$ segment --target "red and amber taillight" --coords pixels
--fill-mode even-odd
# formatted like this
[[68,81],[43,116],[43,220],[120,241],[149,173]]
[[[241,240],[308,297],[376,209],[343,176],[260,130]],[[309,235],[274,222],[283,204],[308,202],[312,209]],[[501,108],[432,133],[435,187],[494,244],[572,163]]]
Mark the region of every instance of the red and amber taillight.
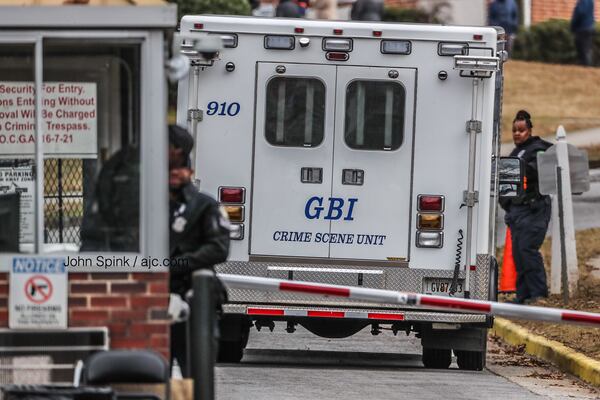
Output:
[[417,247],[424,248],[439,248],[443,247],[444,207],[444,196],[440,195],[419,195],[417,199],[418,206],[416,242]]
[[244,236],[245,205],[245,187],[219,187],[218,194],[218,199],[221,205],[227,213],[231,223],[230,236],[231,240],[242,240]]

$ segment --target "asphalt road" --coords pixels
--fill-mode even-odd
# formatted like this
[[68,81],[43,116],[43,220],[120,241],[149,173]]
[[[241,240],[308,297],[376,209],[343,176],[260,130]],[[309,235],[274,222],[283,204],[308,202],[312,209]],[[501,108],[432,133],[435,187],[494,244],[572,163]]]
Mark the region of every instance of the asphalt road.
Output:
[[[218,399],[236,400],[249,399],[273,400],[288,399],[318,399],[339,400],[362,399],[486,399],[519,400],[538,399],[597,398],[598,393],[588,394],[572,388],[573,383],[555,383],[541,382],[537,379],[525,384],[515,382],[514,376],[527,379],[533,370],[527,369],[529,375],[511,369],[510,365],[526,364],[522,361],[489,363],[494,372],[487,369],[480,372],[458,370],[455,363],[447,370],[425,369],[421,362],[420,339],[400,333],[395,337],[388,331],[374,337],[367,328],[353,337],[345,339],[322,339],[300,328],[292,335],[284,331],[285,325],[279,323],[271,333],[265,328],[260,332],[252,330],[249,344],[241,364],[220,364],[216,370],[216,390]],[[537,367],[542,369],[535,373],[541,376],[555,376],[544,367]],[[502,376],[506,367],[511,371]]]

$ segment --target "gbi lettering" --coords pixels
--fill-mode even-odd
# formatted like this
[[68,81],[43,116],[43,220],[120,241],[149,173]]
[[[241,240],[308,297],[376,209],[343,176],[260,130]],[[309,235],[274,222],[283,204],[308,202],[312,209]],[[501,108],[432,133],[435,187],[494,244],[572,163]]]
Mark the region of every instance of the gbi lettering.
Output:
[[323,212],[327,209],[326,215],[322,219],[329,220],[338,220],[342,218],[347,221],[353,221],[353,216],[352,216],[355,204],[358,202],[358,198],[349,198],[345,200],[342,198],[328,198],[327,200],[328,204],[326,208],[324,205],[324,197],[314,196],[307,201],[305,208],[305,216],[309,219],[321,219]]

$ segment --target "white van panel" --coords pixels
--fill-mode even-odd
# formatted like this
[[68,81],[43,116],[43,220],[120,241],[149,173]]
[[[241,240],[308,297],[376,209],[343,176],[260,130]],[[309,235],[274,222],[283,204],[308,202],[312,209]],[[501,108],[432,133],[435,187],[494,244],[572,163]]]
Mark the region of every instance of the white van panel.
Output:
[[[339,66],[337,76],[336,121],[332,197],[342,199],[346,204],[354,198],[354,208],[349,220],[347,209],[342,218],[332,221],[332,233],[353,235],[353,244],[343,243],[331,243],[330,257],[377,260],[395,260],[408,258],[410,236],[409,232],[411,189],[411,173],[416,70],[405,68],[359,67]],[[350,181],[343,182],[344,169],[348,173],[362,174],[362,184],[354,184]],[[382,135],[382,141],[373,142],[374,135]],[[399,136],[400,144],[393,140],[395,135]],[[371,104],[365,104],[365,97],[370,100]],[[355,143],[359,141],[365,142],[362,146]]]
[[[321,203],[330,197],[334,123],[335,78],[336,66],[290,64],[258,63],[256,106],[256,120],[251,232],[251,255],[264,255],[327,257],[329,252],[329,244],[317,239],[317,234],[329,233],[330,221],[324,218],[312,219],[306,217],[306,207],[317,203],[310,199],[321,198]],[[307,112],[302,115],[291,115],[294,110],[288,106],[296,104],[316,111],[318,100],[317,86],[324,88],[324,110],[323,138],[320,143],[310,147],[302,144],[292,145],[286,142],[291,131],[297,128],[305,137],[300,139],[309,140],[319,132],[312,132],[312,125],[306,122],[319,117],[317,111]],[[321,183],[302,183],[301,178],[302,168],[321,169],[322,177]],[[310,88],[295,89],[293,82],[309,82],[315,85]],[[276,136],[268,141],[267,128]],[[268,93],[269,84],[274,84],[275,92]],[[304,96],[297,102],[295,96]],[[267,112],[271,113],[271,118],[267,118]],[[269,94],[278,98],[268,98]],[[307,93],[312,90],[312,96]]]

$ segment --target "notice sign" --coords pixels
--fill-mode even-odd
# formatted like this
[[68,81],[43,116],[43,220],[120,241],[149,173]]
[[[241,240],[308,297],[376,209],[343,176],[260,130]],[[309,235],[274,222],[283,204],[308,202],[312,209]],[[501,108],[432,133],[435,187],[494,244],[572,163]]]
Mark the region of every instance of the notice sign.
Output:
[[65,258],[14,257],[10,277],[9,312],[9,327],[15,329],[48,329],[67,328],[67,318],[68,278],[65,266]]
[[[97,94],[96,83],[68,82],[45,82],[42,86],[43,91],[42,102],[42,137],[45,154],[66,157],[95,158],[97,154]],[[31,82],[0,82],[0,155],[30,155],[34,153],[35,139],[35,85]]]
[[32,166],[3,167],[3,165],[0,169],[0,194],[15,193],[20,193],[20,224],[19,243],[33,243],[34,239],[34,196],[35,184]]

